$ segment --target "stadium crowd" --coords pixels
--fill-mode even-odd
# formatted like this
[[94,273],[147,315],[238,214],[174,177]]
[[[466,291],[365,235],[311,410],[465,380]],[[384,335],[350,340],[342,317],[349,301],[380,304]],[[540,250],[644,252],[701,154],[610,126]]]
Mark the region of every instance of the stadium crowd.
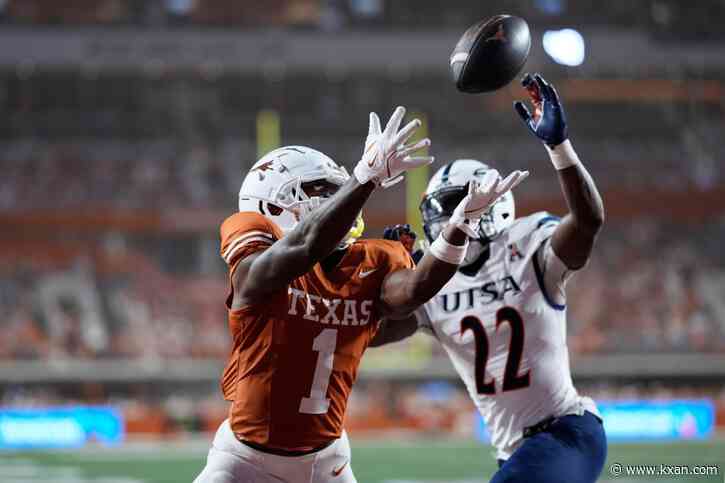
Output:
[[[225,142],[214,147],[202,142],[187,145],[168,141],[126,142],[85,142],[81,140],[50,142],[29,138],[0,144],[0,165],[4,171],[0,183],[0,212],[18,210],[77,210],[98,209],[137,210],[162,212],[169,209],[233,209],[240,179],[257,157],[253,142],[245,139]],[[665,190],[710,189],[722,183],[724,172],[714,158],[720,154],[715,150],[694,158],[679,144],[671,145],[641,141],[631,143],[583,138],[576,142],[581,152],[596,153],[596,158],[589,163],[593,174],[604,191],[611,188],[635,191],[645,188]],[[436,141],[435,155],[442,160],[469,158],[473,153],[504,171],[516,168],[530,169],[534,174],[522,190],[523,196],[551,196],[554,179],[546,168],[544,154],[536,143],[517,144],[518,137],[507,140],[497,137],[498,142],[451,142],[441,135],[440,142]],[[321,147],[346,165],[359,156],[359,142],[351,138],[338,152]],[[633,165],[625,161],[629,155],[643,160]],[[692,163],[680,163],[677,157],[693,159]],[[617,148],[607,147],[612,142],[618,144]],[[646,176],[653,171],[657,176]]]
[[85,156],[89,146],[71,143],[44,144],[26,143],[14,143],[10,146],[5,146],[2,163],[4,175],[0,181],[0,210],[27,209],[73,209],[102,208],[144,210],[191,207],[195,208],[218,207],[233,197],[234,191],[227,181],[239,176],[230,176],[224,171],[231,163],[224,164],[214,160],[203,146],[195,146],[183,154],[166,146],[156,147],[147,145],[142,153],[136,152],[127,146],[120,148],[111,156]]
[[[77,0],[71,4],[61,6],[53,0],[3,0],[0,4],[0,20],[12,25],[79,26],[94,25],[108,27],[130,26],[152,28],[206,27],[249,28],[289,26],[335,30],[351,26],[393,26],[398,27],[456,25],[468,18],[480,16],[482,7],[475,2],[470,5],[459,2],[457,8],[441,10],[436,0],[352,0],[344,2],[325,0],[270,0],[257,4],[227,0]],[[634,18],[652,15],[647,6],[633,6],[628,9],[613,7],[603,8],[600,1],[582,0],[568,6],[568,13],[581,23],[595,24],[609,22],[627,26],[636,24]],[[545,21],[561,13],[566,9],[556,2],[537,2],[532,3],[537,8],[529,10],[529,16],[538,21]],[[487,8],[493,11],[503,11],[511,7],[510,2],[498,0],[488,2]],[[707,3],[698,10],[710,13],[719,5]],[[636,7],[638,15],[630,14]]]
[[[103,260],[97,263],[81,257],[73,260],[68,268],[4,264],[0,281],[0,320],[5,335],[0,342],[0,359],[53,360],[62,359],[124,358],[145,359],[198,357],[224,357],[228,346],[228,340],[223,303],[224,281],[197,280],[185,281],[165,274],[143,257],[124,258],[120,261]],[[114,263],[131,263],[134,269],[114,271],[107,266]]]
[[[174,358],[224,358],[229,345],[223,302],[226,290],[224,273],[170,273],[156,259],[143,251],[144,244],[125,244],[111,238],[95,251],[79,248],[17,260],[7,248],[0,269],[0,326],[4,335],[0,340],[0,359],[126,358],[143,359]],[[725,352],[725,259],[717,247],[725,238],[725,224],[685,225],[650,220],[608,226],[599,240],[597,250],[587,269],[574,277],[569,294],[569,322],[570,344],[574,353],[662,352]],[[445,357],[435,344],[432,357]]]

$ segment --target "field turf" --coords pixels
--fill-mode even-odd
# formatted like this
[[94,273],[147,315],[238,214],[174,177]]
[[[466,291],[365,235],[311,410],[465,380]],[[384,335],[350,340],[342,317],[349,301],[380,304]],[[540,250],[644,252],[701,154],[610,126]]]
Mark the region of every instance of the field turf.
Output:
[[[191,482],[204,464],[207,441],[199,441],[194,443],[134,443],[115,448],[91,448],[75,451],[0,453],[0,483],[168,483]],[[472,441],[430,440],[387,440],[383,441],[359,440],[352,438],[353,456],[352,465],[359,483],[459,483],[486,482],[495,470],[495,462],[490,448]],[[725,440],[715,440],[706,442],[610,445],[607,465],[600,481],[621,483],[650,482],[724,481]],[[614,476],[606,469],[615,463],[626,465],[663,464],[689,465],[718,464],[720,469],[719,476],[704,477],[660,476],[656,477]]]

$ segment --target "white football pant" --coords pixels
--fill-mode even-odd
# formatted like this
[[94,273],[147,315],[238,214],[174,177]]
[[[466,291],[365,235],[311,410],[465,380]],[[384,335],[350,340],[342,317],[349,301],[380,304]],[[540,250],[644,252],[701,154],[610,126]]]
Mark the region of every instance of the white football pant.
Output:
[[275,455],[262,452],[247,446],[237,440],[232,431],[228,420],[225,420],[218,429],[208,454],[206,465],[200,475],[193,481],[196,483],[357,483],[351,468],[351,453],[348,439],[345,431],[340,438],[322,450],[308,455],[291,457]]

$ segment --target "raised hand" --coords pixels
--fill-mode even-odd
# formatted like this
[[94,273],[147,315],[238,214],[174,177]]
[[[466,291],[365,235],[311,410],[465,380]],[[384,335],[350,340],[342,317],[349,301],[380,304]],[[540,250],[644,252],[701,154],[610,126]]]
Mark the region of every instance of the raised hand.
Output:
[[435,159],[431,156],[412,156],[416,152],[430,146],[430,139],[426,138],[415,143],[404,144],[411,138],[415,131],[421,124],[420,120],[416,119],[399,129],[402,120],[406,112],[405,108],[397,107],[383,131],[378,114],[370,112],[369,130],[362,158],[356,166],[353,173],[358,182],[362,184],[372,181],[377,185],[386,188],[395,184],[403,179],[403,172],[416,167],[431,164]]
[[449,223],[458,228],[472,238],[479,238],[477,231],[479,220],[493,205],[500,197],[518,185],[529,175],[529,171],[514,171],[503,180],[496,169],[487,171],[481,181],[471,180],[468,186],[468,193],[458,205],[449,219]]
[[533,116],[523,102],[517,100],[514,104],[514,108],[532,133],[547,145],[552,148],[562,143],[568,138],[566,117],[555,88],[549,84],[537,73],[532,77],[528,72],[522,79],[521,83],[527,91],[534,108]]

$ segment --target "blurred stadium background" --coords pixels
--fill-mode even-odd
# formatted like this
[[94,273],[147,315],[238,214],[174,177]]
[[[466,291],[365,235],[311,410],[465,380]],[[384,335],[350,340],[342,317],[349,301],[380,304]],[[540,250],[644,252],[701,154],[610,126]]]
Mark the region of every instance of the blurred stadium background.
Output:
[[[240,180],[259,154],[281,144],[306,144],[324,151],[349,168],[359,159],[370,110],[385,113],[402,104],[425,119],[438,165],[458,157],[476,157],[504,169],[525,168],[533,173],[517,194],[519,213],[563,210],[559,186],[542,147],[520,126],[510,103],[524,94],[515,84],[485,97],[458,94],[447,76],[447,57],[459,34],[477,19],[503,12],[524,16],[532,26],[533,44],[527,70],[541,72],[558,87],[567,107],[573,141],[604,193],[608,219],[591,264],[571,285],[568,331],[576,386],[609,408],[610,463],[725,464],[725,170],[725,1],[465,0],[0,0],[0,445],[0,481],[7,483],[56,482],[150,483],[191,481],[201,468],[211,435],[227,412],[217,384],[229,345],[224,306],[225,270],[218,253],[218,224],[235,209]],[[353,466],[360,482],[486,482],[495,465],[472,406],[441,349],[430,338],[420,335],[404,343],[368,352],[346,419],[353,446]],[[376,195],[366,208],[367,236],[379,236],[385,224],[416,220],[417,201],[429,174],[421,169],[404,184]],[[601,481],[655,481],[617,478],[605,471]]]

